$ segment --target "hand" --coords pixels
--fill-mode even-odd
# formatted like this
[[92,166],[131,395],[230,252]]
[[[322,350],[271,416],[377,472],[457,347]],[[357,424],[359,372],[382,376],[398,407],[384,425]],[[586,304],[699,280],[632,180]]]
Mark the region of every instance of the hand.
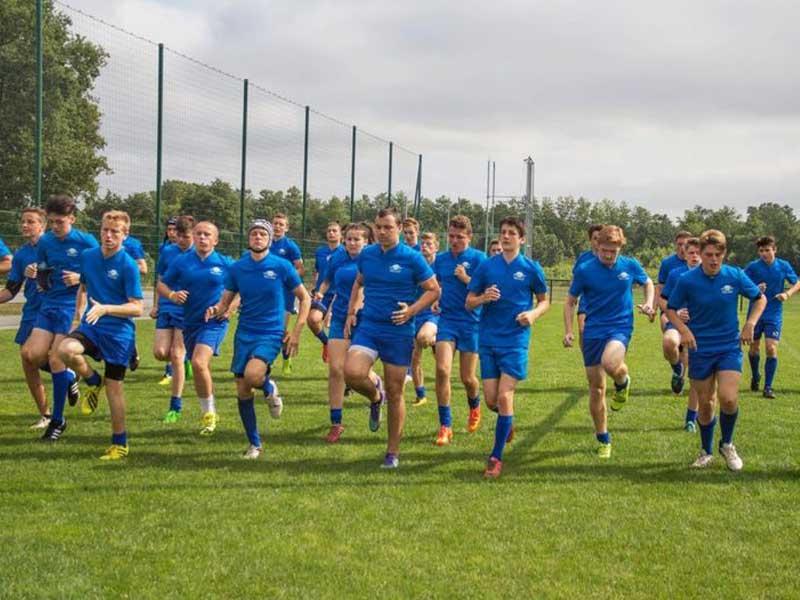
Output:
[[219,305],[214,305],[207,308],[204,315],[204,321],[207,322],[213,318],[219,319]]
[[158,308],[157,306],[153,306],[150,311],[148,316],[152,319],[157,319],[158,315]]
[[697,345],[696,340],[692,332],[687,327],[685,333],[681,333],[680,342],[685,348],[696,349]]
[[753,341],[754,335],[754,324],[746,321],[743,327],[740,338],[742,344],[749,344]]
[[501,295],[499,290],[495,284],[485,289],[483,296],[483,303],[494,302],[500,299]]
[[401,325],[409,321],[413,316],[409,311],[409,305],[404,302],[397,302],[399,309],[393,312],[391,317],[393,324],[397,325]]
[[454,272],[455,277],[459,279],[460,281],[464,282],[464,279],[468,278],[468,275],[463,265],[460,264],[455,267]]
[[325,297],[318,291],[313,294],[312,301],[316,302],[320,302]]
[[62,280],[65,286],[70,287],[78,285],[80,282],[80,274],[75,272],[64,270],[62,273]]
[[86,314],[85,319],[89,325],[93,325],[97,323],[99,319],[109,313],[109,307],[99,303],[90,297],[89,301],[91,308]]
[[34,279],[37,277],[38,268],[37,263],[32,263],[27,265],[24,272],[24,276],[27,278]]
[[300,342],[299,335],[294,331],[290,333],[286,332],[284,334],[283,343],[285,346],[288,353],[291,357],[297,357],[299,350],[299,344]]
[[534,322],[533,315],[533,311],[523,311],[518,314],[515,319],[518,324],[523,327],[532,326]]
[[185,290],[181,290],[179,291],[175,291],[167,297],[174,303],[179,305],[183,305],[186,301],[189,295],[189,292]]
[[766,291],[767,285],[765,282],[761,282],[757,286],[762,293],[765,293]]
[[346,339],[350,339],[353,330],[357,324],[357,318],[355,314],[351,314],[347,316],[344,326],[343,333]]
[[775,296],[775,299],[782,303],[787,301],[789,299],[789,295],[785,292],[781,292]]
[[687,308],[682,308],[677,311],[677,314],[680,319],[684,322],[689,322],[690,320],[690,316]]
[[565,348],[570,348],[573,346],[574,338],[574,334],[570,332],[571,333],[566,333],[564,337],[562,342]]
[[439,300],[436,300],[431,306],[431,310],[433,314],[438,315],[442,312],[440,307]]
[[648,304],[641,304],[637,306],[638,310],[647,316],[650,322],[653,322],[656,314],[652,306]]

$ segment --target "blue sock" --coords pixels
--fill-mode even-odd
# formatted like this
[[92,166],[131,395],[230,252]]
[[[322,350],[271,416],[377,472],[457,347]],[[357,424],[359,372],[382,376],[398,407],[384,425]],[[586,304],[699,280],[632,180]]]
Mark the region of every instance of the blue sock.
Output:
[[70,382],[70,377],[67,371],[60,371],[62,372],[52,373],[53,389],[53,401],[52,420],[61,423],[64,419],[63,413],[66,402],[68,389]]
[[339,408],[340,409],[335,409],[331,408],[330,411],[330,419],[332,424],[341,424],[342,418],[343,409]]
[[182,409],[182,398],[178,396],[172,396],[170,400],[170,405],[169,410],[180,412]]
[[126,446],[127,444],[127,432],[123,431],[122,433],[112,433],[112,439],[111,443],[115,445]]
[[327,344],[328,342],[328,337],[324,330],[321,330],[316,336],[323,345]]
[[626,376],[625,382],[622,384],[617,384],[616,382],[614,383],[616,391],[621,391],[625,389],[627,386],[630,380],[628,376]]
[[611,436],[610,438],[610,433],[607,431],[603,433],[596,433],[596,437],[597,441],[603,444],[610,444]]
[[771,387],[776,373],[778,361],[777,357],[767,357],[765,360],[765,387]]
[[100,384],[102,380],[99,374],[94,370],[91,375],[85,380],[88,385],[93,386],[101,385]]
[[495,441],[491,456],[498,460],[502,460],[502,456],[505,444],[513,424],[513,415],[499,415],[497,419],[495,434]]
[[731,444],[738,415],[738,410],[732,414],[728,414],[721,410],[719,419],[721,432],[721,439],[720,444]]
[[748,356],[750,364],[752,377],[754,380],[759,381],[760,379],[760,372],[759,368],[760,356],[759,354],[749,354]]
[[173,367],[172,367],[171,363],[167,363],[166,367],[165,368],[164,375],[167,376],[172,377],[174,373]]
[[274,386],[272,382],[268,376],[265,379],[263,386],[262,384],[262,389],[265,397],[271,396],[274,392]]
[[438,408],[440,425],[451,427],[451,410],[449,405],[447,406],[439,406]]
[[248,440],[253,446],[260,447],[261,441],[259,436],[254,401],[254,397],[244,399],[238,399],[238,406],[239,412]]
[[696,422],[697,420],[697,411],[691,409],[687,409],[686,414],[685,422],[687,423],[692,422]]
[[416,389],[416,397],[418,398],[422,398],[426,397],[426,389],[424,385],[422,386],[417,386]]
[[679,376],[682,376],[683,372],[683,365],[680,359],[679,359],[677,363],[673,365],[672,364],[672,369],[675,374]]
[[480,394],[479,394],[474,398],[467,398],[468,404],[471,410],[472,409],[479,408],[480,406]]
[[701,437],[701,444],[706,453],[713,454],[713,445],[714,431],[716,423],[716,417],[714,417],[708,425],[699,424]]

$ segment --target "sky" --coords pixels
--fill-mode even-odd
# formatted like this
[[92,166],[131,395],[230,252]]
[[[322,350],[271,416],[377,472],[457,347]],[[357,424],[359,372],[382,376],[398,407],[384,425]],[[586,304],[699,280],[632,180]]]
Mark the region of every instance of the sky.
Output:
[[[800,91],[796,23],[800,21],[800,2],[631,1],[463,2],[428,0],[376,1],[70,0],[70,6],[259,86],[298,104],[275,104],[267,93],[253,93],[252,187],[296,181],[298,160],[302,165],[302,142],[295,133],[302,125],[303,104],[342,123],[312,113],[312,179],[321,193],[350,191],[347,173],[351,124],[382,139],[359,137],[360,193],[384,188],[385,139],[396,143],[395,186],[413,192],[417,154],[423,154],[423,195],[486,199],[486,160],[496,161],[496,194],[516,196],[525,193],[525,156],[535,159],[535,196],[583,196],[591,200],[612,199],[677,216],[692,206],[744,208],[771,200],[800,210]],[[209,85],[194,80],[188,61],[182,85],[175,84],[168,103],[173,108],[168,126],[173,176],[202,175],[222,169],[238,182],[241,115],[231,108],[241,101],[241,82],[221,75]],[[120,104],[107,110],[117,136],[108,149],[119,181],[150,179],[148,156],[133,171],[125,147],[148,146],[151,127],[125,118],[137,111]],[[118,41],[119,35],[78,16],[75,24],[108,39],[115,58],[128,66],[114,68],[115,95],[127,83],[143,97],[152,97],[152,64]],[[167,56],[168,73],[178,74],[182,58]],[[191,154],[213,146],[210,155]],[[264,125],[270,118],[282,126]]]

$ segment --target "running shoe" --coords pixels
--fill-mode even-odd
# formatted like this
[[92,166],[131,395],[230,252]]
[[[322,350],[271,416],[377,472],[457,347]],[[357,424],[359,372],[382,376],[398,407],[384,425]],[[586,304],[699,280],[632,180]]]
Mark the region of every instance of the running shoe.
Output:
[[170,409],[163,418],[162,422],[165,424],[171,424],[176,423],[180,420],[181,416],[181,411],[177,411],[172,409]]
[[128,456],[129,452],[129,448],[128,445],[122,445],[112,444],[106,451],[104,455],[100,456],[100,460],[108,461],[112,461],[119,460]]
[[697,458],[690,466],[690,468],[697,469],[701,469],[709,467],[712,464],[714,456],[711,454],[706,453],[705,450],[701,450],[701,451]]
[[687,421],[684,426],[684,431],[690,433],[695,433],[696,431],[696,423],[693,421]]
[[775,398],[775,394],[772,387],[768,386],[765,386],[763,392],[763,396],[764,398],[773,399]]
[[58,441],[66,429],[67,425],[66,420],[60,422],[56,422],[51,420],[40,440],[54,442]]
[[44,415],[39,417],[36,421],[29,426],[29,429],[33,430],[37,430],[46,429],[50,423],[52,417],[48,415]]
[[381,466],[382,469],[397,469],[399,466],[399,460],[396,455],[391,453],[387,453]]
[[680,373],[676,373],[673,371],[671,379],[671,389],[673,393],[677,395],[681,394],[684,388],[685,382],[683,371],[683,366],[681,363],[681,368]]
[[499,477],[502,469],[502,461],[494,457],[490,457],[487,462],[487,464],[484,473],[484,477],[488,479],[493,479]]
[[214,434],[216,430],[217,425],[219,421],[219,416],[215,413],[208,412],[203,416],[202,421],[203,426],[199,433],[202,436],[210,436]]
[[732,444],[720,444],[719,449],[720,453],[724,456],[728,469],[735,472],[741,471],[743,467],[743,462],[737,452],[736,447]]
[[428,400],[426,396],[421,396],[423,397],[416,397],[412,403],[413,408],[414,407],[418,407],[422,406],[426,404]]
[[164,375],[160,381],[158,383],[159,386],[167,386],[171,385],[172,380],[172,376],[168,375]]
[[385,393],[383,387],[381,378],[378,375],[376,386],[380,396],[379,400],[370,403],[370,407],[369,420],[368,424],[370,431],[375,432],[379,430],[381,422],[381,408],[385,401]]
[[598,458],[603,459],[610,459],[611,455],[611,443],[600,443],[597,448],[596,451]]
[[80,399],[81,395],[79,383],[80,381],[80,376],[73,372],[74,377],[73,381],[69,384],[68,391],[67,399],[70,406],[75,406]]
[[439,429],[437,436],[434,442],[435,446],[441,446],[450,445],[452,441],[453,437],[453,433],[452,428],[442,425]]
[[332,444],[338,442],[345,428],[340,424],[332,424],[330,428],[329,432],[326,437],[326,442]]
[[282,364],[282,374],[286,376],[287,375],[291,375],[292,371],[292,358],[291,357],[283,359]]
[[272,386],[272,393],[264,398],[269,408],[270,416],[274,419],[280,418],[283,408],[282,398],[279,396],[278,387],[274,380],[270,379],[270,382]]
[[185,368],[185,376],[188,380],[193,378],[193,369],[192,364],[190,360],[185,360],[184,364]]
[[475,408],[470,408],[469,413],[467,429],[468,432],[471,433],[475,432],[479,428],[481,420],[481,410],[479,406]]
[[611,409],[615,411],[619,411],[623,408],[629,397],[631,386],[631,378],[629,375],[624,388],[620,390],[616,390],[616,386],[610,405]]
[[129,368],[131,372],[133,372],[137,370],[140,365],[140,357],[137,350],[134,356],[131,357],[129,364]]
[[92,414],[97,410],[100,395],[104,387],[105,383],[104,379],[101,379],[101,382],[95,386],[88,386],[85,396],[82,397],[80,406],[82,414],[87,416]]
[[758,391],[760,386],[760,378],[751,378],[750,385],[750,390],[753,391]]
[[259,446],[255,446],[251,444],[241,455],[241,458],[245,460],[255,460],[262,456],[263,452],[263,448]]

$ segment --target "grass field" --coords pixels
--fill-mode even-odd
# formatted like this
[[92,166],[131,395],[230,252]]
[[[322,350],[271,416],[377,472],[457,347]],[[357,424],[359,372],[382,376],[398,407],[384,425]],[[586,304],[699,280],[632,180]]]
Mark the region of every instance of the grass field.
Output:
[[[670,372],[660,356],[658,328],[639,316],[629,358],[634,386],[629,407],[609,420],[615,453],[607,464],[596,460],[580,352],[561,348],[561,307],[557,304],[535,328],[529,377],[517,394],[516,440],[507,448],[501,480],[483,481],[482,470],[493,440],[494,416],[489,414],[477,434],[466,435],[466,403],[460,390],[454,394],[455,444],[442,449],[432,446],[437,421],[435,401],[409,410],[398,472],[379,470],[385,444],[385,424],[377,435],[368,432],[366,404],[355,397],[345,408],[343,441],[333,447],[322,441],[328,427],[326,376],[316,340],[306,336],[293,376],[279,380],[286,407],[281,421],[270,420],[265,406],[258,408],[266,453],[260,461],[242,461],[238,455],[246,446],[228,369],[231,334],[216,364],[221,425],[214,439],[199,438],[200,416],[194,393],[188,393],[183,422],[171,427],[160,424],[168,403],[167,392],[155,385],[163,367],[150,358],[128,380],[130,457],[122,463],[106,464],[97,459],[108,444],[110,429],[107,406],[89,419],[68,411],[69,429],[58,445],[43,445],[27,428],[34,416],[20,373],[12,331],[1,331],[3,404],[0,408],[0,458],[3,550],[0,554],[0,598],[82,598],[253,597],[276,598],[697,597],[710,598],[799,597],[798,584],[800,409],[800,301],[788,304],[774,401],[743,390],[736,442],[746,466],[741,474],[729,473],[720,458],[710,470],[695,473],[687,468],[699,449],[699,437],[681,431],[685,402],[666,393]],[[152,323],[139,321],[139,346],[145,356],[152,342]]]

